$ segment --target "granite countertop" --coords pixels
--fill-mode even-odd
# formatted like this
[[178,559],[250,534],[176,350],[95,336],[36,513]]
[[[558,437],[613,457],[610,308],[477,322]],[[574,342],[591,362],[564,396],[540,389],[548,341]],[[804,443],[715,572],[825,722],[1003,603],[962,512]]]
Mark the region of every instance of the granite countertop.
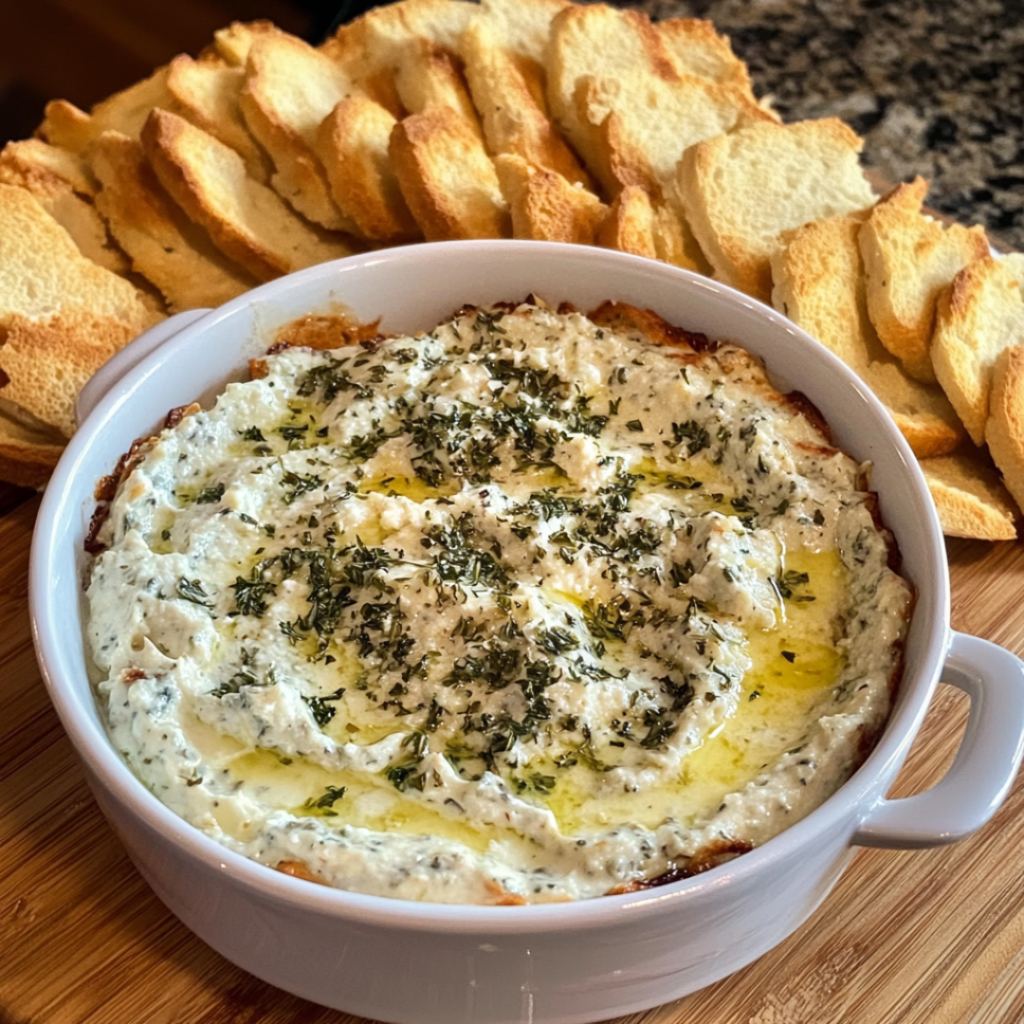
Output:
[[993,238],[1024,252],[1024,4],[1019,0],[645,0],[634,5],[656,17],[705,17],[731,39],[734,51],[747,62],[758,96],[768,96],[785,121],[834,116],[842,118],[865,138],[863,163],[894,184],[921,175],[931,182],[928,205],[966,224],[982,223]]

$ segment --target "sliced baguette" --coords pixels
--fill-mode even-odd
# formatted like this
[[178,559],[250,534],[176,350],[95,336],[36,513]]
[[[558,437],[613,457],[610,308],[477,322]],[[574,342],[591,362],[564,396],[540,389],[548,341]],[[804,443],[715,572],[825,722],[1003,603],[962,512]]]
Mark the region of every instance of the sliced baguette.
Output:
[[241,265],[262,282],[307,266],[348,255],[356,250],[351,239],[319,230],[295,215],[276,192],[247,176],[243,159],[232,149],[177,115],[165,111],[153,110],[143,130],[142,141],[147,156],[164,188],[192,220],[203,226],[223,254]]
[[264,183],[269,181],[273,166],[267,155],[248,130],[241,112],[239,97],[246,76],[244,68],[212,60],[197,61],[182,53],[170,62],[167,83],[169,91],[176,105],[175,111],[235,150],[243,157],[249,176]]
[[105,224],[94,204],[96,187],[85,161],[74,153],[54,147],[38,138],[24,141],[8,143],[0,154],[0,183],[22,187],[31,193],[51,216],[68,232],[83,255],[114,273],[126,273],[130,268],[128,259],[109,235]]
[[1024,512],[1024,340],[1022,343],[1004,349],[996,360],[993,368],[988,421],[986,425],[986,441],[994,462],[1003,475],[1004,483],[1020,509]]
[[389,141],[389,155],[407,204],[427,240],[438,240],[509,237],[511,233],[510,215],[494,167],[473,127],[454,111],[445,106],[409,116],[396,124]]
[[929,183],[919,176],[913,182],[899,185],[877,203],[861,229],[860,242],[865,268],[869,314],[883,344],[902,361],[909,374],[922,381],[936,382],[930,352],[937,296],[967,264],[988,254],[988,242],[983,228],[954,224],[946,228],[921,212]]
[[940,294],[937,305],[935,327],[932,339],[931,357],[936,376],[976,445],[984,443],[993,368],[1001,352],[1009,346],[1024,343],[1024,254],[1011,254],[998,259],[987,256],[967,265]]
[[774,252],[770,261],[775,283],[772,299],[774,306],[824,345],[860,376],[887,408],[918,458],[948,454],[955,450],[965,435],[951,405],[937,386],[924,384],[907,375],[899,362],[881,344],[867,314],[862,262],[858,244],[859,223],[855,218],[841,217],[811,223],[782,235],[782,247]]
[[600,227],[609,210],[596,195],[550,170],[533,167],[520,156],[505,154],[496,157],[494,161],[502,191],[510,207],[514,237],[519,238],[593,245]]
[[550,108],[557,123],[588,168],[612,197],[626,185],[640,185],[658,201],[673,192],[676,165],[685,148],[751,121],[772,118],[757,103],[751,92],[735,85],[723,85],[680,66],[654,24],[641,12],[595,4],[569,6],[554,18],[547,58],[547,85]]
[[314,222],[330,229],[352,231],[356,226],[337,207],[333,200],[326,172],[316,154],[317,133],[322,122],[342,99],[354,91],[349,77],[334,61],[302,40],[282,32],[260,34],[252,41],[247,58],[245,80],[239,95],[239,104],[248,129],[272,159],[275,170],[270,184],[297,211]]
[[172,312],[205,307],[214,308],[257,285],[258,281],[241,267],[231,262],[216,248],[203,228],[192,222],[166,192],[145,157],[141,143],[115,132],[105,132],[91,150],[93,167],[102,187],[97,202],[117,239],[131,257],[134,269],[159,288]]
[[544,71],[541,64],[516,52],[508,46],[505,35],[507,19],[498,16],[490,17],[483,8],[482,13],[471,21],[462,35],[460,51],[473,101],[481,116],[487,146],[492,154],[508,154],[520,157],[531,165],[554,173],[572,183],[592,188],[592,181],[579,160],[553,126],[547,108]]
[[853,214],[864,214],[874,202],[874,195],[857,161],[863,142],[844,122],[832,118],[786,124],[761,123],[700,143],[687,150],[679,164],[679,190],[689,223],[717,278],[765,302],[770,302],[772,289],[771,257],[781,251],[780,233],[809,222]]
[[390,135],[397,121],[387,109],[366,95],[355,93],[340,101],[318,129],[316,148],[326,171],[334,200],[344,215],[353,221],[362,237],[379,242],[398,242],[423,237],[406,203],[388,153]]
[[642,187],[633,185],[623,188],[615,198],[604,221],[599,230],[597,241],[600,246],[657,260],[657,250],[654,235],[654,206],[648,193]]
[[983,461],[979,452],[962,453],[920,460],[920,464],[937,509],[944,534],[948,536],[991,541],[1015,540],[1017,536],[1016,522],[1020,519],[1020,512],[995,471]]
[[26,190],[13,186],[0,185],[0,357],[4,381],[0,399],[67,437],[74,431],[73,404],[82,385],[111,354],[158,320],[138,288],[83,256],[69,235]]

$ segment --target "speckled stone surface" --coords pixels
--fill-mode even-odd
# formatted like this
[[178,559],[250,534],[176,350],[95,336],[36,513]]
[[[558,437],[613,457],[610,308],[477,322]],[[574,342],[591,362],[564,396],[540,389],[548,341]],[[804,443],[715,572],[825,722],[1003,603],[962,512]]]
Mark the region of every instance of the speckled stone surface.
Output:
[[966,224],[983,223],[994,238],[1024,251],[1024,0],[702,0],[648,0],[634,5],[655,17],[705,17],[731,39],[734,51],[748,64],[758,96],[769,96],[785,121],[840,116],[865,138],[863,162],[893,183],[924,175],[931,183],[927,204]]

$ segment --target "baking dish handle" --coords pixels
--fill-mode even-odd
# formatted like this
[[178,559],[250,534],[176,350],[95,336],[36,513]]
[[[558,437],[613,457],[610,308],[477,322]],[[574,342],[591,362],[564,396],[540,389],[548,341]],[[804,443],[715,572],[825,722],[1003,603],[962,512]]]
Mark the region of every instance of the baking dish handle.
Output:
[[161,344],[210,311],[203,308],[187,310],[169,317],[142,334],[116,353],[102,365],[83,387],[75,403],[74,414],[76,425],[80,426],[105,395],[116,385],[118,381]]
[[964,736],[952,766],[938,783],[923,793],[903,799],[880,799],[870,810],[853,838],[855,845],[894,848],[924,848],[957,841],[980,829],[994,814],[1010,790],[1024,754],[1024,662],[1006,650],[986,640],[955,632],[942,675],[942,681],[964,690],[970,696],[970,710]]

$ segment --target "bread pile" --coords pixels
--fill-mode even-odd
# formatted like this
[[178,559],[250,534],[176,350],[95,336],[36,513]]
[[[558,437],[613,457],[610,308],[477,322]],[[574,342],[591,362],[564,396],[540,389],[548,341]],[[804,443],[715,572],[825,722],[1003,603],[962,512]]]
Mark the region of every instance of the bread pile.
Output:
[[72,403],[84,381],[116,349],[168,313],[218,304],[279,275],[357,251],[419,240],[516,237],[605,246],[667,262],[718,278],[779,309],[847,362],[886,405],[923,465],[948,534],[1011,540],[1024,499],[1024,256],[993,260],[982,228],[944,227],[921,212],[928,184],[918,178],[878,200],[860,166],[861,139],[836,118],[786,124],[754,94],[746,67],[708,22],[681,18],[654,23],[636,11],[557,0],[403,0],[371,11],[316,48],[264,22],[230,25],[195,59],[185,54],[85,113],[64,100],[51,101],[34,139],[8,144],[0,157],[0,479],[42,485],[73,428]]

